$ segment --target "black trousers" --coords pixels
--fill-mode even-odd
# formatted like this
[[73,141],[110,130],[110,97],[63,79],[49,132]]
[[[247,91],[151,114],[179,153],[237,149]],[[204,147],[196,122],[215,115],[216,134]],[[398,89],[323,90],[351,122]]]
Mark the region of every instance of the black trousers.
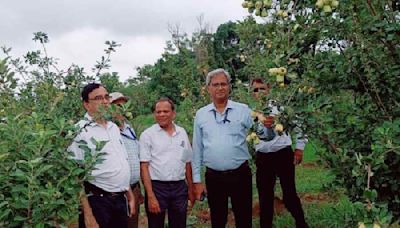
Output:
[[257,169],[256,174],[256,182],[259,195],[260,211],[260,228],[268,228],[272,227],[274,208],[274,189],[277,177],[279,177],[283,195],[283,199],[285,206],[294,218],[296,222],[296,227],[308,227],[304,218],[304,214],[299,197],[297,196],[295,184],[295,166],[293,163],[294,159],[294,155],[290,146],[279,151],[270,153],[263,153],[257,152],[256,159],[256,165]]
[[205,175],[205,179],[208,196],[208,202],[210,210],[212,227],[215,228],[225,228],[227,222],[228,208],[228,198],[230,198],[237,228],[252,228],[252,176],[251,171],[246,161],[242,166],[235,170],[218,172],[207,168]]
[[165,216],[166,210],[168,215],[168,227],[175,228],[186,228],[186,224],[188,200],[188,188],[186,183],[184,180],[180,181],[156,181],[152,180],[152,188],[160,206],[161,212],[157,214],[150,213],[148,209],[148,199],[146,193],[145,202],[145,206],[148,219],[148,228],[163,228],[164,226]]
[[[124,195],[112,196],[108,196],[92,195],[87,198],[92,209],[92,212],[100,228],[127,227],[128,223],[127,199]],[[81,212],[79,216],[79,227],[84,228],[85,226],[83,212]]]

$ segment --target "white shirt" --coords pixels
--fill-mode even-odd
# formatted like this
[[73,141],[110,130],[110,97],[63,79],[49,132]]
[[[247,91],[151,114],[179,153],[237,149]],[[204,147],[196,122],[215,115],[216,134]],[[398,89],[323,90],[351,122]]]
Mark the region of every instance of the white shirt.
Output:
[[93,154],[97,153],[96,146],[92,140],[93,139],[97,141],[108,141],[100,151],[105,154],[100,158],[105,159],[100,164],[96,164],[95,168],[91,173],[93,179],[88,181],[101,189],[110,192],[119,192],[129,190],[129,184],[130,174],[126,151],[121,138],[120,131],[116,124],[108,121],[106,127],[94,122],[90,116],[86,113],[85,119],[78,122],[77,125],[80,128],[80,132],[69,147],[68,150],[74,154],[73,159],[80,160],[84,160],[84,150],[78,147],[83,144],[79,141],[85,141],[91,152]]
[[190,143],[186,132],[183,128],[175,125],[175,133],[171,136],[157,124],[155,124],[142,133],[139,141],[140,145],[140,162],[149,162],[149,171],[151,180],[171,181],[185,180],[186,163],[191,161],[192,151]]

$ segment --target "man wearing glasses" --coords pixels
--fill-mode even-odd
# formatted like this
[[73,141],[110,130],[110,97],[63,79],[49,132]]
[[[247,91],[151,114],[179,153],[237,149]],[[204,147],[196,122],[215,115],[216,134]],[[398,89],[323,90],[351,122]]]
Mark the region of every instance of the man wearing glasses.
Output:
[[270,89],[268,85],[264,83],[263,79],[259,78],[256,78],[251,81],[251,83],[252,95],[257,99],[259,99],[264,96],[268,95],[269,89]]
[[[139,183],[140,177],[140,171],[139,148],[139,142],[135,132],[133,128],[129,124],[126,119],[122,114],[117,114],[116,118],[117,120],[116,122],[120,129],[120,133],[125,147],[127,152],[128,158],[128,162],[130,170],[130,186],[135,198],[135,204],[136,214],[128,219],[128,228],[137,228],[139,220],[139,207],[142,202],[143,204],[143,196],[141,192]],[[128,102],[129,98],[125,96],[119,92],[114,92],[110,94],[110,102],[115,105],[120,106]]]
[[[266,117],[264,125],[260,125],[257,133],[260,138],[260,143],[255,145],[256,155],[256,182],[258,191],[260,206],[260,228],[270,228],[273,224],[274,202],[274,187],[278,176],[283,194],[283,199],[285,206],[295,219],[297,228],[306,228],[308,225],[305,220],[301,202],[297,194],[295,184],[295,165],[300,164],[302,160],[304,148],[307,142],[307,137],[297,128],[297,134],[296,147],[294,151],[291,147],[293,143],[289,132],[285,131],[280,134],[273,128],[274,120],[274,116],[279,114],[278,108],[272,101],[268,101],[268,106],[271,112],[270,116]],[[258,88],[268,87],[261,78],[253,80],[251,84],[253,91]],[[265,94],[258,93],[257,96],[253,93],[256,99],[260,99],[264,96],[268,95],[269,89]]]
[[[99,110],[108,108],[110,103],[110,97],[107,91],[102,85],[95,83],[90,83],[84,87],[81,94],[83,105],[87,112],[84,119],[77,124],[81,130],[68,149],[73,155],[73,159],[84,163],[85,153],[85,149],[90,151],[92,155],[99,153],[105,153],[100,158],[104,160],[95,166],[91,173],[91,179],[85,182],[84,185],[86,196],[81,197],[81,204],[83,212],[79,217],[79,227],[126,227],[128,216],[135,214],[134,202],[134,198],[129,186],[129,182],[130,174],[126,151],[122,142],[119,129],[117,125],[103,118]],[[96,148],[95,143],[101,141],[106,142],[99,152]]]
[[199,201],[202,194],[205,190],[201,180],[201,167],[203,164],[206,168],[205,179],[209,208],[210,206],[212,228],[224,228],[227,222],[228,204],[228,199],[230,198],[237,228],[252,228],[252,174],[247,162],[250,157],[246,141],[247,130],[252,126],[251,110],[246,105],[229,100],[229,96],[231,88],[231,78],[228,72],[223,69],[217,69],[208,73],[206,80],[207,88],[212,100],[212,103],[198,110],[194,122],[193,149],[193,162],[192,160],[194,189],[196,197]]

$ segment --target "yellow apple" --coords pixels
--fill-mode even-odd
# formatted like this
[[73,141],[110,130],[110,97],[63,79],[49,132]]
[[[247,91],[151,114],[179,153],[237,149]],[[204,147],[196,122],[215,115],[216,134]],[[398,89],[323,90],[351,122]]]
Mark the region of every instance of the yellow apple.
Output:
[[283,132],[283,128],[284,129],[282,124],[276,124],[275,127],[275,131],[279,132],[277,133]]

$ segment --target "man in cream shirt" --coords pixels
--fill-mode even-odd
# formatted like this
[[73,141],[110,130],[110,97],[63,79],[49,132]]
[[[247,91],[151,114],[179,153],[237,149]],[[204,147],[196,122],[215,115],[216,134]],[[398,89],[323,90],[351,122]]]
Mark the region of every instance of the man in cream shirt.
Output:
[[141,171],[142,181],[145,187],[146,192],[145,199],[145,205],[148,218],[148,226],[151,228],[164,228],[165,212],[168,211],[168,219],[169,227],[178,228],[186,228],[187,203],[188,197],[193,203],[192,190],[192,180],[191,159],[192,153],[190,143],[186,131],[182,128],[174,124],[173,120],[176,116],[174,103],[169,98],[162,98],[158,100],[153,108],[153,113],[157,123],[147,129],[141,134],[140,141],[140,151]]
[[[83,214],[80,215],[80,227],[127,227],[127,218],[135,213],[134,202],[134,198],[129,186],[129,181],[130,175],[126,151],[122,142],[119,129],[115,124],[102,118],[98,108],[108,108],[110,101],[110,97],[107,91],[102,85],[95,83],[91,83],[84,87],[82,93],[82,97],[83,105],[87,112],[84,119],[77,124],[80,130],[79,133],[67,150],[73,153],[73,158],[80,163],[84,163],[85,151],[82,147],[87,147],[92,155],[101,152],[103,161],[95,165],[95,169],[91,173],[92,179],[84,183],[85,192],[88,195],[81,198]],[[95,143],[101,141],[106,142],[104,146],[97,152]],[[129,207],[130,211],[126,211]]]

